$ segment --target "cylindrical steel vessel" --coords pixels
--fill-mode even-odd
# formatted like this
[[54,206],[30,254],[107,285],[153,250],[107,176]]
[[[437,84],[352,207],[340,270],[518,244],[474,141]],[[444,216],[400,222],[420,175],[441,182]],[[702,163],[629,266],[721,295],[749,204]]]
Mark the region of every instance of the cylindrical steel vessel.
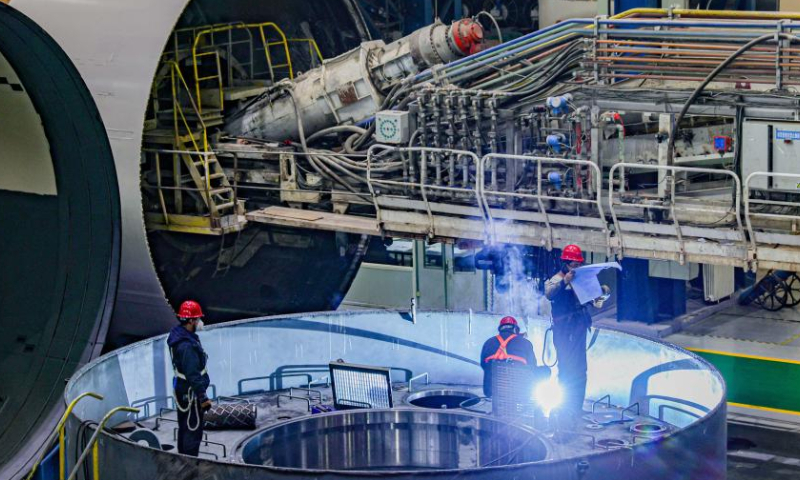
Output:
[[[642,414],[655,417],[670,427],[656,435],[646,426],[615,440],[622,448],[597,436],[596,446],[571,457],[571,447],[552,445],[535,434],[528,437],[526,427],[503,428],[510,438],[501,439],[492,418],[456,410],[436,410],[403,405],[393,410],[308,415],[259,432],[243,445],[241,458],[256,465],[240,464],[232,453],[218,460],[182,456],[137,446],[117,436],[104,435],[101,445],[101,477],[123,480],[136,475],[154,479],[190,478],[198,474],[220,478],[277,479],[303,478],[352,479],[380,476],[398,479],[444,478],[495,479],[521,478],[554,479],[665,479],[683,478],[724,479],[726,474],[726,430],[725,385],[719,373],[704,360],[675,346],[603,328],[588,353],[589,371],[587,398],[596,399],[609,395],[611,403],[624,407],[638,403]],[[342,358],[350,363],[399,367],[411,374],[428,373],[431,384],[480,385],[483,377],[477,360],[483,340],[496,333],[496,318],[485,314],[418,312],[415,325],[396,312],[329,313],[250,320],[208,329],[200,334],[209,355],[208,370],[217,395],[235,395],[254,388],[269,388],[267,379],[290,373],[276,389],[303,384],[326,373],[329,361]],[[124,404],[148,405],[151,413],[166,404],[170,386],[169,360],[163,336],[130,346],[98,360],[78,373],[68,385],[67,400],[85,390],[98,389],[107,396],[105,402],[87,402],[78,407],[70,429],[70,438],[79,422],[100,417],[109,407]],[[481,449],[476,446],[487,440],[490,452],[530,439],[532,443],[518,462],[474,468]],[[527,334],[536,349],[542,348],[547,322],[531,321]],[[457,445],[472,451],[460,453],[459,467],[453,470]],[[429,446],[429,457],[416,450],[418,444]],[[587,429],[584,435],[586,446],[595,433]],[[472,423],[471,435],[457,426]]]

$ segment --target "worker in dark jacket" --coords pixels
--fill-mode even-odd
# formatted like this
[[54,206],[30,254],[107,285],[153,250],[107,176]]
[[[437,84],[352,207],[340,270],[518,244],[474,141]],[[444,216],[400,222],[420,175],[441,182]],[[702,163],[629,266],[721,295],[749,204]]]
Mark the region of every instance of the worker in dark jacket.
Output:
[[173,383],[178,420],[178,453],[194,456],[198,455],[203,433],[204,414],[211,406],[211,402],[206,393],[210,380],[206,370],[207,356],[196,333],[203,327],[203,315],[201,307],[196,301],[187,300],[181,306],[178,314],[179,324],[172,329],[167,340],[175,375]]
[[[562,267],[545,285],[545,295],[550,300],[552,308],[552,321],[553,343],[556,350],[558,365],[558,379],[563,395],[560,411],[566,415],[566,422],[576,422],[582,413],[587,381],[587,333],[593,323],[587,306],[580,303],[571,286],[575,274],[574,270],[583,264],[584,260],[581,249],[575,245],[568,245],[563,249],[561,257]],[[602,297],[594,301],[594,306],[600,308],[605,298]]]
[[484,373],[483,391],[486,397],[492,397],[492,363],[500,361],[517,363],[529,366],[534,373],[537,365],[531,342],[518,334],[520,330],[516,318],[508,316],[501,319],[498,328],[498,335],[490,338],[484,343],[481,354],[481,363]]

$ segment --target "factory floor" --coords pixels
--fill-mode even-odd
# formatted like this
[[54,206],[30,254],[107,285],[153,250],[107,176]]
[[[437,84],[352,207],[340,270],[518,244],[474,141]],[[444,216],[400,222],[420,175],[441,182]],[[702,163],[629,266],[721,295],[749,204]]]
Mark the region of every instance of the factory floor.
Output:
[[790,432],[734,423],[729,423],[728,428],[729,443],[728,448],[728,480],[754,480],[793,479],[800,478],[800,432]]

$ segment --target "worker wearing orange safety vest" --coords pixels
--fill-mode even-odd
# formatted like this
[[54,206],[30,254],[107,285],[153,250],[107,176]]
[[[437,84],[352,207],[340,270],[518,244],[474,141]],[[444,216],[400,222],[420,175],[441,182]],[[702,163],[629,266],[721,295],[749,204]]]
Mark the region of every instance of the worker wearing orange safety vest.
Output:
[[481,354],[481,363],[484,373],[484,380],[483,389],[486,397],[492,397],[491,386],[492,362],[513,362],[529,366],[533,372],[537,365],[531,342],[519,335],[520,330],[516,318],[507,316],[501,319],[498,328],[498,335],[491,337],[484,343]]

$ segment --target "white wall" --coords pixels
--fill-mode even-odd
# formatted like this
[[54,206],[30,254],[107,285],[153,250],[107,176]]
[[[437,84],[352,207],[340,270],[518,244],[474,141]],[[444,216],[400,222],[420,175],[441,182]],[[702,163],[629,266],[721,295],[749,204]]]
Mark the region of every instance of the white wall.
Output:
[[[39,116],[12,67],[4,57],[0,54],[0,110],[0,190],[47,195],[57,195],[55,176],[47,139]],[[12,86],[20,85],[23,90],[15,90]]]
[[591,18],[597,16],[597,1],[593,0],[545,0],[539,3],[540,28],[547,27],[564,20],[572,18]]

